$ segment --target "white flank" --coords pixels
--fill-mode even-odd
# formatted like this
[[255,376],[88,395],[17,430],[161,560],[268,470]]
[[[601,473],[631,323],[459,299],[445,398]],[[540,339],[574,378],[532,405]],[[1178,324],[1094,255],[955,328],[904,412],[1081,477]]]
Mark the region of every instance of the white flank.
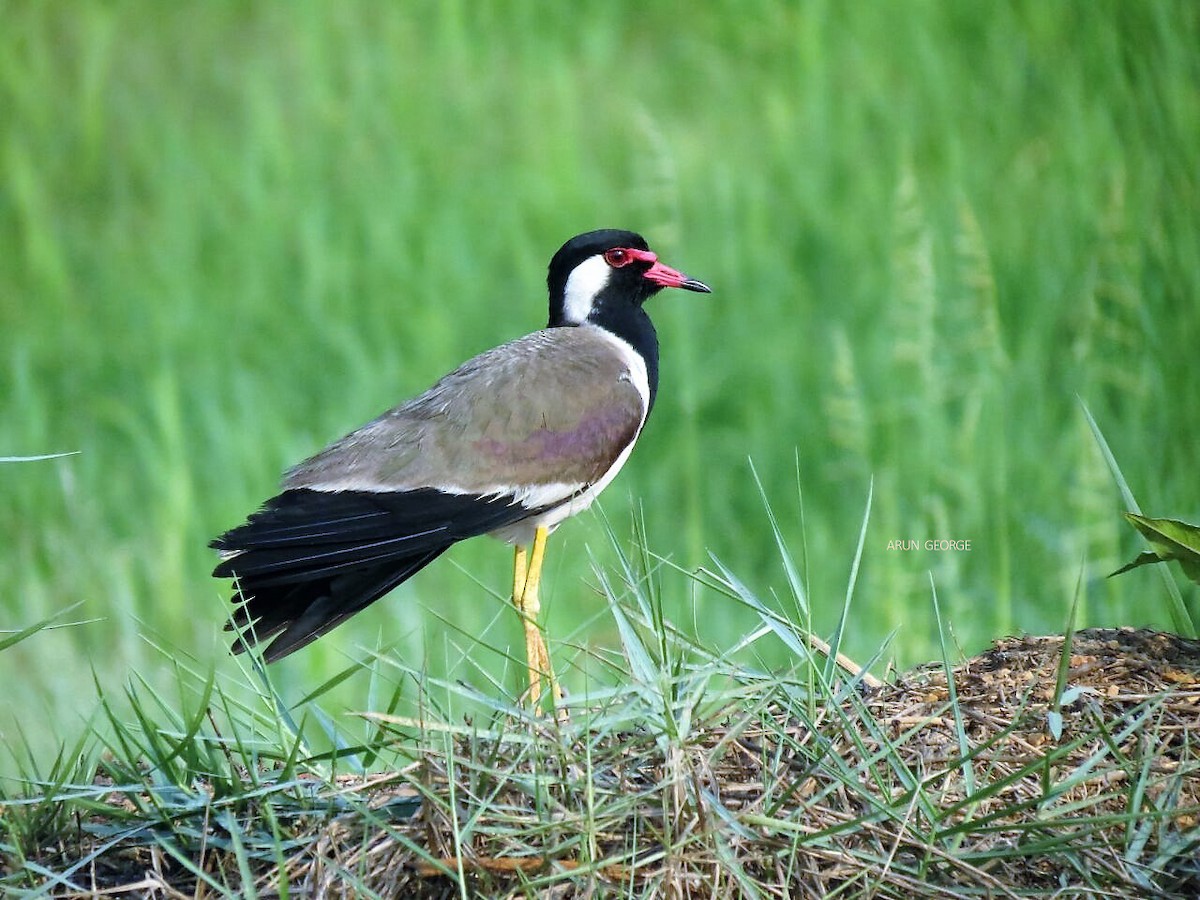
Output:
[[574,268],[567,280],[563,308],[564,318],[568,323],[578,325],[586,321],[592,310],[595,297],[607,284],[611,268],[601,255],[595,255],[585,260]]

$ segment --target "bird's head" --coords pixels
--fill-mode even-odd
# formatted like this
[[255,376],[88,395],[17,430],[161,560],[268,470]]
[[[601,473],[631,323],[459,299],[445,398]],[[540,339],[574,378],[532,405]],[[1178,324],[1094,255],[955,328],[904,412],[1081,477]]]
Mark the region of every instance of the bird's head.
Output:
[[605,229],[585,233],[572,238],[559,249],[550,262],[547,278],[550,298],[550,326],[579,325],[605,312],[612,313],[618,307],[638,307],[665,286],[699,292],[711,292],[707,285],[661,263],[639,234],[625,230]]

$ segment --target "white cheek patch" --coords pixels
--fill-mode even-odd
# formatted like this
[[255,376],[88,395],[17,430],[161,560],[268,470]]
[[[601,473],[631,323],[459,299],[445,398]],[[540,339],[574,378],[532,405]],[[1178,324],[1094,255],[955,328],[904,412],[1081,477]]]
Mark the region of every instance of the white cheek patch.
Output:
[[596,255],[582,262],[573,269],[566,282],[563,310],[564,319],[569,323],[577,325],[585,322],[592,311],[595,298],[607,285],[611,269],[601,255]]

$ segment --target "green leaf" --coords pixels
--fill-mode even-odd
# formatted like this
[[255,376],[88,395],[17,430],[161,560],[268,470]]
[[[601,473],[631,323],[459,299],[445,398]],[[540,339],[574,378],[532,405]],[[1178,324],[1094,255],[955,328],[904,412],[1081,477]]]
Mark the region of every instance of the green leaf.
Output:
[[1111,573],[1108,577],[1112,577],[1142,566],[1166,561],[1153,551],[1147,550],[1139,554],[1134,560]]
[[1189,579],[1200,585],[1200,527],[1173,519],[1154,519],[1131,513],[1124,513],[1126,517],[1151,545],[1151,549],[1142,553],[1134,560],[1112,573],[1109,578],[1143,565],[1174,560],[1178,562]]
[[27,456],[0,457],[0,463],[9,463],[38,461],[56,459],[79,454],[82,451],[71,451],[67,452]]
[[1047,720],[1048,728],[1054,740],[1057,741],[1061,739],[1063,728],[1063,718],[1061,713],[1053,710],[1047,712]]
[[78,602],[42,620],[19,631],[11,633],[0,631],[0,651],[4,650],[47,628],[52,627],[54,622],[60,619],[81,605],[83,601]]

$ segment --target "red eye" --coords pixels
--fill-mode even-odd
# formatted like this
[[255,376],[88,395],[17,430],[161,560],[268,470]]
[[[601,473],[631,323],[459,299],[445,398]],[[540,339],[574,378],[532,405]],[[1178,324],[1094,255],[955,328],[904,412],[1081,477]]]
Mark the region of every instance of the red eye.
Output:
[[625,266],[632,261],[631,255],[624,248],[614,248],[605,252],[604,257],[606,262],[611,266],[617,268]]

